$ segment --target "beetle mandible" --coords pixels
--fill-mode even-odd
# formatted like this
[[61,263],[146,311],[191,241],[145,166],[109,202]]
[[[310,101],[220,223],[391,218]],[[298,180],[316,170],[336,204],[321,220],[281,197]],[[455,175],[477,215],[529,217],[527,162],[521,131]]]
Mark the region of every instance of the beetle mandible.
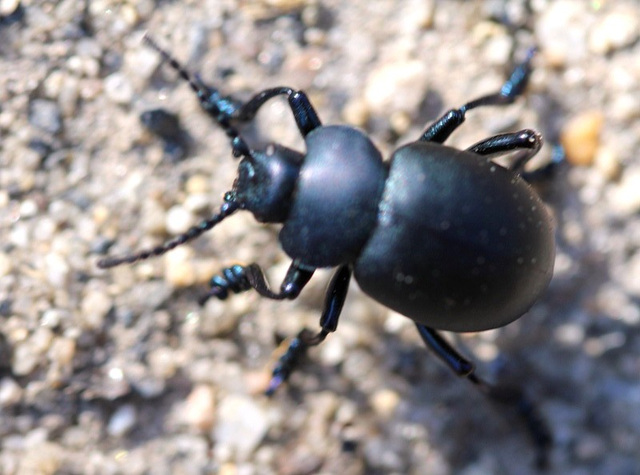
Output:
[[[278,291],[271,290],[258,264],[230,266],[211,279],[208,296],[219,298],[252,289],[270,299],[296,299],[317,268],[338,268],[328,286],[318,332],[302,329],[275,367],[267,393],[272,393],[289,375],[306,349],[323,341],[330,332],[335,332],[352,275],[366,295],[413,320],[425,344],[458,375],[464,376],[495,400],[519,404],[539,445],[548,445],[550,439],[545,427],[523,396],[506,395],[474,374],[474,366],[439,335],[438,331],[471,332],[501,327],[521,317],[548,286],[553,270],[555,251],[553,224],[541,199],[520,176],[526,162],[542,148],[542,136],[530,129],[489,137],[462,151],[442,144],[463,121],[468,111],[483,106],[508,106],[523,92],[530,76],[533,48],[498,92],[478,98],[444,114],[415,141],[396,150],[387,163],[365,133],[348,125],[323,125],[305,93],[285,86],[262,91],[244,104],[202,83],[146,35],[144,40],[168,62],[192,88],[203,108],[230,137],[233,154],[239,160],[238,175],[218,213],[163,245],[123,257],[103,258],[97,265],[107,268],[160,255],[201,235],[238,210],[249,210],[259,222],[282,224],[279,241],[292,263]],[[307,147],[305,154],[274,143],[263,150],[251,149],[236,127],[253,119],[260,108],[275,96],[285,96]],[[508,168],[493,162],[494,157],[512,152],[514,156]]]

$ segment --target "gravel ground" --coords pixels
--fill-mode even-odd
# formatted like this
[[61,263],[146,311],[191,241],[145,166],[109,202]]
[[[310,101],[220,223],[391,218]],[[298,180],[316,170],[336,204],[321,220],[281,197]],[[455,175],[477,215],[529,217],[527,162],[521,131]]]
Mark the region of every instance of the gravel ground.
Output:
[[[0,11],[0,472],[4,474],[389,474],[536,474],[534,447],[514,413],[491,404],[466,381],[457,379],[422,346],[410,322],[372,302],[353,284],[338,332],[312,352],[302,367],[272,399],[262,395],[278,340],[316,324],[329,274],[319,273],[295,302],[271,302],[249,293],[197,306],[209,276],[230,263],[257,261],[268,269],[273,283],[281,279],[289,263],[277,244],[277,228],[257,225],[248,213],[238,214],[205,236],[161,258],[101,272],[96,259],[160,243],[217,210],[236,173],[226,137],[203,115],[189,88],[140,40],[146,30],[193,70],[241,98],[269,86],[286,85],[307,91],[325,123],[348,122],[366,129],[387,156],[398,145],[414,139],[439,113],[499,87],[512,62],[535,43],[539,48],[528,94],[511,107],[475,110],[449,143],[464,146],[501,131],[530,127],[540,130],[548,141],[539,158],[549,161],[555,143],[565,144],[569,162],[538,188],[557,222],[557,262],[550,288],[525,317],[500,330],[452,337],[478,364],[478,373],[493,381],[524,386],[547,420],[554,437],[547,474],[640,474],[640,158],[640,4],[636,1],[488,1],[188,0],[184,1],[120,0],[1,0]],[[273,100],[247,133],[254,140],[271,140],[302,147],[285,101]],[[141,125],[140,114],[158,108],[177,113],[181,131],[164,142]]]

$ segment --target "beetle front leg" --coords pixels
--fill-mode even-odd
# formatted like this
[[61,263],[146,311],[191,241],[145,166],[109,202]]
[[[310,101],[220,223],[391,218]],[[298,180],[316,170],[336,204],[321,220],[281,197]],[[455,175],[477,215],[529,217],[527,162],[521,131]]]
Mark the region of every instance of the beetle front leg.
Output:
[[279,95],[286,95],[295,120],[299,130],[304,137],[315,128],[321,126],[321,122],[307,95],[302,91],[297,91],[287,87],[281,87],[266,90],[259,93],[239,108],[232,116],[233,119],[242,122],[246,122],[252,120],[255,116],[260,108],[270,99]]
[[504,83],[499,92],[481,97],[475,100],[468,102],[458,109],[453,109],[449,111],[425,130],[419,141],[425,141],[438,143],[442,143],[464,122],[465,118],[466,112],[477,107],[494,105],[501,106],[512,104],[518,96],[522,94],[526,87],[532,70],[531,61],[535,53],[535,49],[533,48],[528,51],[525,61],[515,67],[508,80]]
[[349,265],[342,265],[334,275],[329,285],[325,298],[324,308],[320,320],[321,330],[315,334],[306,328],[300,331],[296,337],[292,340],[284,354],[280,357],[273,370],[271,379],[265,394],[272,395],[279,386],[286,381],[297,366],[309,347],[316,346],[325,340],[326,336],[336,330],[338,322],[347,294],[352,271]]
[[278,293],[273,292],[266,281],[264,273],[258,264],[252,264],[247,266],[235,265],[224,269],[220,274],[210,279],[210,291],[199,300],[203,305],[209,298],[213,297],[223,300],[227,298],[230,292],[235,293],[240,293],[254,288],[261,296],[276,300],[295,299],[310,280],[315,270],[301,267],[294,261],[289,268]]
[[481,392],[494,401],[515,409],[523,420],[537,449],[537,464],[541,469],[547,465],[548,451],[552,444],[553,440],[546,422],[533,403],[519,387],[505,387],[493,385],[478,377],[474,372],[474,364],[465,358],[457,351],[435,330],[420,324],[416,323],[419,334],[428,348],[455,373],[459,376],[465,377],[478,388]]
[[296,123],[302,135],[306,136],[309,132],[321,125],[318,115],[304,92],[285,87],[274,88],[260,92],[244,104],[231,96],[223,96],[217,88],[205,84],[197,75],[193,75],[169,53],[157,44],[149,35],[145,35],[144,40],[148,45],[159,53],[190,87],[195,93],[202,107],[217,123],[224,130],[231,141],[234,157],[247,157],[250,153],[250,149],[233,123],[244,123],[253,119],[259,110],[268,100],[279,95],[286,95]]

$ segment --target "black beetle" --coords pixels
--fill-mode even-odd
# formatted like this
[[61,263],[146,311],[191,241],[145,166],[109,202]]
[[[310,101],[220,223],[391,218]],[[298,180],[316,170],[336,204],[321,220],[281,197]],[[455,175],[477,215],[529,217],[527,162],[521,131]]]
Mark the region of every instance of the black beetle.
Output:
[[[304,92],[285,87],[264,90],[243,104],[194,78],[174,59],[147,36],[146,40],[190,84],[205,111],[224,129],[231,141],[234,156],[240,158],[238,175],[218,214],[159,247],[122,257],[101,259],[98,266],[106,268],[159,255],[204,233],[241,208],[252,212],[259,222],[282,224],[279,242],[293,261],[277,293],[270,289],[258,264],[230,266],[212,279],[208,296],[220,298],[251,289],[270,299],[295,299],[318,268],[339,267],[329,285],[318,333],[301,330],[275,368],[268,394],[285,381],[306,349],[323,341],[336,328],[352,274],[364,292],[382,304],[414,320],[421,337],[429,348],[459,375],[469,379],[494,400],[518,405],[540,447],[550,444],[550,435],[533,407],[519,391],[503,391],[475,376],[472,363],[465,359],[435,331],[475,332],[503,326],[522,316],[547,287],[552,275],[555,251],[553,225],[542,201],[520,175],[525,164],[542,146],[541,136],[532,129],[492,136],[462,151],[442,144],[465,119],[466,111],[482,106],[510,104],[524,91],[531,71],[532,49],[497,93],[481,97],[446,113],[425,131],[418,140],[396,150],[387,163],[364,132],[349,126],[323,126]],[[286,96],[307,149],[305,154],[274,144],[263,150],[251,150],[235,126],[253,119],[263,103],[278,95]],[[509,168],[497,164],[491,159],[509,152],[515,152]]]

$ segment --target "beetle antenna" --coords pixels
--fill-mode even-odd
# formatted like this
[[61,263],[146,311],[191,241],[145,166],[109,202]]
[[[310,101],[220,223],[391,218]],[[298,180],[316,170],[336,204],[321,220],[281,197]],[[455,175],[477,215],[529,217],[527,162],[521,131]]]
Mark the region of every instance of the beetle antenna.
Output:
[[119,257],[105,258],[98,261],[97,266],[102,269],[111,268],[123,264],[130,264],[153,257],[161,255],[177,247],[198,237],[207,231],[211,229],[240,208],[240,204],[235,201],[226,201],[221,207],[220,212],[208,219],[203,221],[192,227],[184,233],[171,240],[153,248],[148,249],[132,254]]
[[250,157],[250,151],[249,147],[241,137],[237,129],[230,124],[233,114],[240,108],[241,104],[229,97],[222,97],[220,93],[216,88],[206,85],[199,79],[197,75],[193,75],[168,52],[164,49],[146,32],[143,37],[143,41],[149,46],[160,54],[165,61],[178,73],[181,78],[187,82],[196,95],[202,107],[224,130],[232,143],[234,157]]
[[188,83],[191,89],[195,92],[203,107],[208,110],[211,108],[208,97],[212,95],[218,94],[218,91],[212,88],[205,86],[195,77],[167,51],[160,46],[148,33],[145,33],[142,40],[149,46],[161,55],[161,56],[180,76],[184,80]]

